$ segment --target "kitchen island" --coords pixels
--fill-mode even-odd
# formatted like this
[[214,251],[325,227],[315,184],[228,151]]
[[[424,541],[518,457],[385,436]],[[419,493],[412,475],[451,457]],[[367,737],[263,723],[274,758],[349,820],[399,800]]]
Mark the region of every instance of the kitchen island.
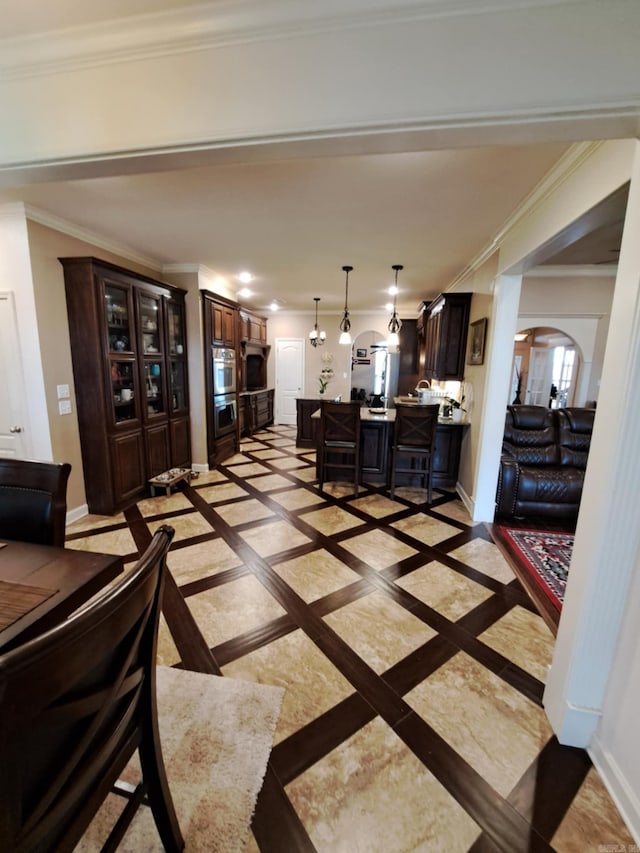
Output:
[[[372,412],[366,407],[361,408],[361,480],[376,485],[386,485],[388,481],[388,466],[396,412],[393,408],[380,413]],[[433,476],[433,486],[439,488],[454,489],[457,481],[462,442],[469,424],[455,423],[449,418],[439,418],[436,430]],[[319,433],[320,411],[320,401],[316,399],[298,400],[307,404],[306,409],[315,409],[308,416],[309,425],[303,438],[307,443],[298,446],[316,447]],[[407,475],[398,475],[397,485],[407,485]],[[298,435],[302,434],[299,414],[298,427]]]

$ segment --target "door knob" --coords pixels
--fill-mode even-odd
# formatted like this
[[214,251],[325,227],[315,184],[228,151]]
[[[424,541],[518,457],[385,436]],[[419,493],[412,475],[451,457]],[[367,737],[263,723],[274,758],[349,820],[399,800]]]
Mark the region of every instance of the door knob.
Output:
[[10,433],[14,434],[17,433],[21,433],[22,431],[22,427],[18,426],[14,426],[10,428]]

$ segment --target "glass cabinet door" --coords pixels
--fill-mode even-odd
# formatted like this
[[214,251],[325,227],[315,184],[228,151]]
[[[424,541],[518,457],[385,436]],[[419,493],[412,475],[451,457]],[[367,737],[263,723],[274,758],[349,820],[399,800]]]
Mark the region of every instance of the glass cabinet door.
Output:
[[127,289],[113,285],[107,284],[105,288],[106,315],[107,325],[107,335],[109,350],[112,353],[133,351],[133,347],[129,293]]
[[144,390],[147,416],[152,416],[165,413],[166,407],[164,393],[164,365],[162,361],[158,360],[147,360],[144,364]]
[[139,300],[140,320],[140,329],[142,336],[142,344],[144,354],[152,354],[161,352],[162,350],[160,331],[161,327],[161,315],[160,306],[161,302],[159,298],[145,294],[140,294]]
[[186,387],[186,366],[183,360],[170,359],[170,397],[171,413],[176,414],[185,412],[187,408]]
[[184,353],[184,305],[171,301],[167,301],[167,307],[168,351],[171,356],[182,356]]
[[134,374],[135,365],[133,361],[113,360],[110,362],[111,384],[114,418],[115,424],[136,419],[135,379]]

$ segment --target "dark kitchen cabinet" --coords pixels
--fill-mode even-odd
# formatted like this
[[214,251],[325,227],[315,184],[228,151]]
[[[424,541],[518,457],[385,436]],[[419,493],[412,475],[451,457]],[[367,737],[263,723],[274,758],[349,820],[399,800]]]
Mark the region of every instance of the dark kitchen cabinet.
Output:
[[245,343],[254,344],[262,347],[266,346],[266,338],[267,322],[265,318],[257,316],[246,310],[240,308],[239,313],[239,322],[240,342]]
[[235,348],[237,336],[236,333],[237,309],[230,305],[214,300],[210,300],[208,304],[211,315],[211,344],[224,347]]
[[321,406],[321,401],[316,398],[309,399],[301,398],[297,398],[296,403],[297,423],[296,446],[304,448],[316,448],[316,430],[318,429],[319,421],[313,421],[311,417],[313,413],[319,410]]
[[273,422],[274,389],[266,389],[265,390],[240,393],[239,420],[242,435],[250,435]]
[[470,309],[472,293],[455,293],[440,294],[433,302],[424,304],[422,315],[418,321],[419,345],[419,376],[423,378],[444,380],[463,380]]
[[91,257],[60,258],[63,266],[70,338],[87,501],[90,513],[113,514],[146,493],[148,479],[169,468],[190,466],[190,437],[184,301],[185,291]]

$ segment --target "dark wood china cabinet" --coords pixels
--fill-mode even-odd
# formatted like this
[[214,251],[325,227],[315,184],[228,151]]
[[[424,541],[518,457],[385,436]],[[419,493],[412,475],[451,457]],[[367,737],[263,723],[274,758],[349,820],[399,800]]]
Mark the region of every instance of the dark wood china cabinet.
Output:
[[138,499],[146,492],[148,479],[172,467],[188,467],[191,463],[184,291],[95,258],[60,258],[64,271],[69,328],[87,500],[90,513],[112,514]]

